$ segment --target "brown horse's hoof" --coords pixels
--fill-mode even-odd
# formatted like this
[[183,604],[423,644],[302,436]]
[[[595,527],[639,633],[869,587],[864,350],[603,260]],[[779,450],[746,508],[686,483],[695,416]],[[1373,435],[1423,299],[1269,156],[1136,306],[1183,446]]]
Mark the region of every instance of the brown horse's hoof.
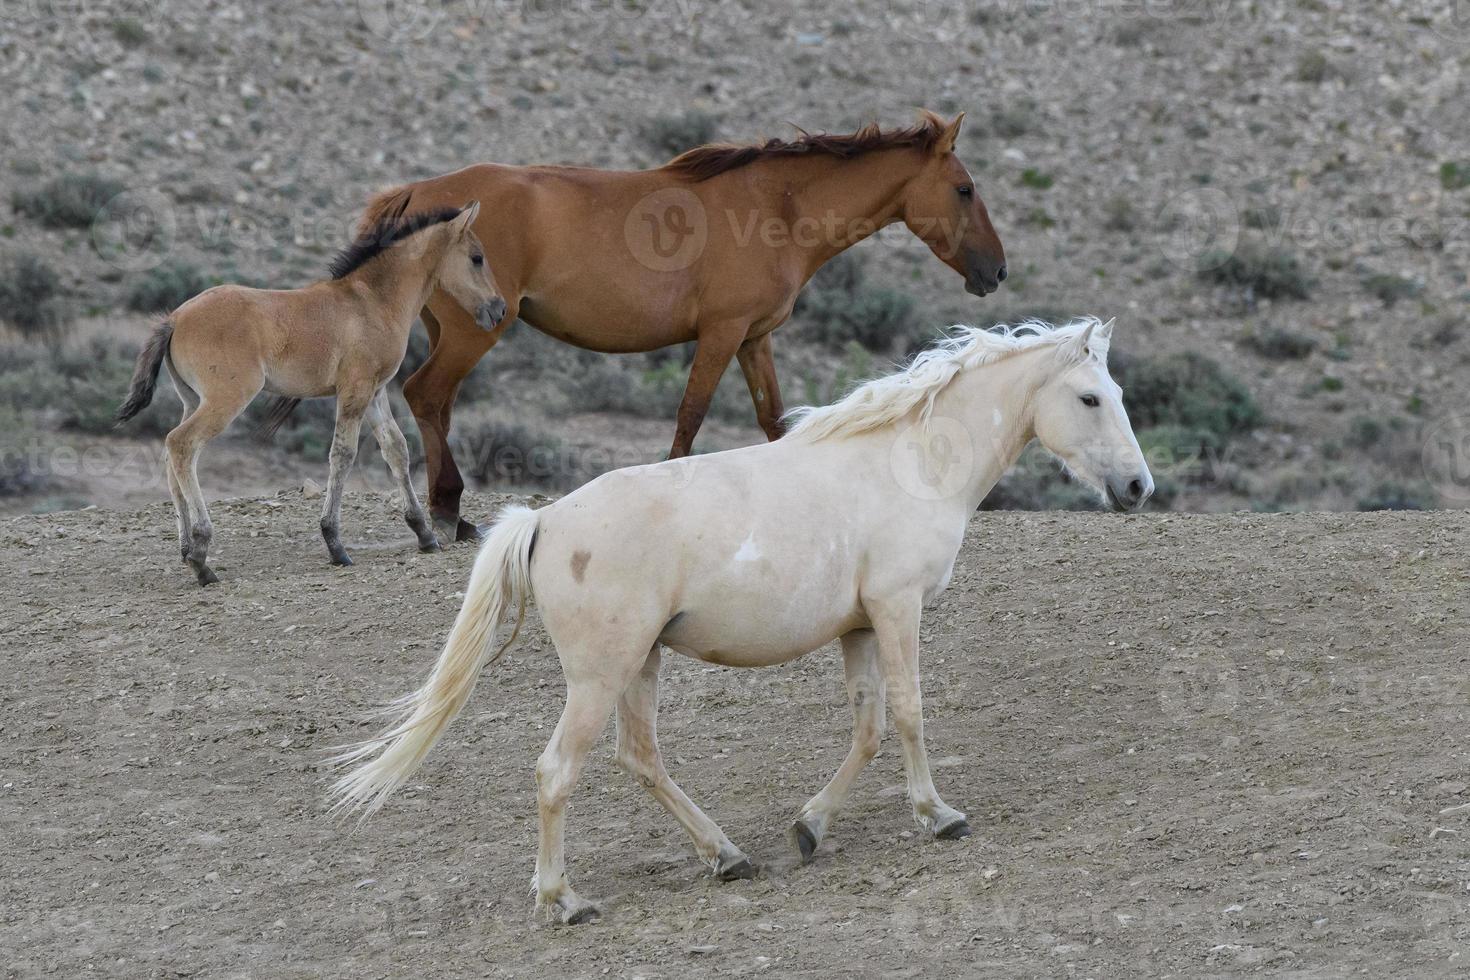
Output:
[[198,584],[202,587],[218,583],[220,581],[217,575],[209,567],[205,567],[197,571]]
[[456,524],[455,541],[478,543],[482,542],[484,535],[479,527],[460,518]]
[[421,542],[418,549],[421,553],[429,553],[440,552],[442,549],[436,538],[432,540]]
[[331,556],[331,564],[335,566],[345,567],[354,565],[353,559],[345,551]]
[[972,831],[966,819],[961,818],[935,831],[935,838],[945,840],[955,840],[964,838],[972,835]]

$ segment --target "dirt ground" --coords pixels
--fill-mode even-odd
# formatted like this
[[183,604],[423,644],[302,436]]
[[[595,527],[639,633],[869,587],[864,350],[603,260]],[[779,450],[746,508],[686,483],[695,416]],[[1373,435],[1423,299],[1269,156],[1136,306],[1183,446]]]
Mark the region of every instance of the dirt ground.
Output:
[[[1463,975],[1470,966],[1470,792],[1467,788],[1469,513],[1143,516],[996,513],[976,516],[950,588],[927,613],[923,629],[928,739],[940,792],[971,816],[975,837],[938,843],[917,832],[903,797],[901,762],[891,734],[813,863],[801,867],[784,833],[791,818],[837,767],[850,735],[840,669],[831,649],[784,668],[739,673],[674,658],[666,665],[661,729],[674,777],[763,868],[757,880],[718,884],[699,866],[678,826],[599,747],[569,811],[572,879],[606,914],[591,927],[551,927],[534,914],[528,890],[536,834],[532,767],[560,710],[562,677],[544,634],[533,628],[482,686],[419,776],[359,832],[325,818],[322,750],[365,733],[365,711],[421,682],[457,609],[473,549],[420,556],[383,495],[357,491],[343,518],[359,564],[332,570],[316,534],[315,503],[293,492],[220,503],[215,510],[221,586],[201,591],[176,561],[168,507],[16,517],[0,523],[1,624],[10,670],[0,693],[0,819],[5,845],[0,943],[5,976],[266,977],[870,976]],[[472,497],[469,512],[485,517],[504,498]]]

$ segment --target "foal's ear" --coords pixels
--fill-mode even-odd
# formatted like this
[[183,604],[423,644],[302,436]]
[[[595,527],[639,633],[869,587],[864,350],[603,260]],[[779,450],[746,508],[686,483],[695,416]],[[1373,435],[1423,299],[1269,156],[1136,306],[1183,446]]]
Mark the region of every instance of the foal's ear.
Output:
[[477,199],[468,205],[452,220],[456,233],[462,235],[471,229],[480,211],[480,203]]
[[936,152],[940,154],[946,154],[954,152],[965,115],[961,110],[953,119],[945,125],[935,145]]

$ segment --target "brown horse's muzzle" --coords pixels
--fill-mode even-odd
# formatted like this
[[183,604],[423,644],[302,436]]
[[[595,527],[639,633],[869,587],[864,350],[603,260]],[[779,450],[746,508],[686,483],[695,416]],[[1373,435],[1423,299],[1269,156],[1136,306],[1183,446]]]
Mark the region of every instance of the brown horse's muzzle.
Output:
[[497,297],[480,304],[475,314],[476,323],[484,330],[489,331],[494,329],[504,317],[507,311],[507,303],[503,298]]
[[997,290],[999,286],[1007,277],[1007,268],[1003,257],[998,260],[971,251],[966,257],[966,291],[974,295],[982,297]]

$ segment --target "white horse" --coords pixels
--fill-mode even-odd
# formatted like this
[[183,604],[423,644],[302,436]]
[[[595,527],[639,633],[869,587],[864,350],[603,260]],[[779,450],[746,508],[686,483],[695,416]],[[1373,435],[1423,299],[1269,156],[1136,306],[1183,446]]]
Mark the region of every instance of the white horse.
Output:
[[661,759],[655,732],[660,645],[708,663],[749,668],[786,663],[840,637],[854,722],[853,746],[834,777],[801,811],[791,831],[804,860],[811,856],[883,736],[886,694],[901,741],[914,818],[940,839],[968,836],[966,816],[942,801],[931,778],[923,737],[918,649],[921,609],[948,583],[966,528],[981,501],[1034,436],[1117,509],[1139,507],[1154,486],[1105,361],[1112,325],[1088,319],[1056,328],[1033,322],[992,331],[960,327],[900,373],[868,382],[831,407],[798,409],[788,435],[775,442],[610,472],[541,510],[508,507],[495,523],[476,561],[461,609],[430,680],[394,706],[403,713],[394,728],[339,755],[338,763],[364,763],[334,784],[338,807],[376,809],[415,770],[466,702],[480,673],[514,642],[494,643],[501,620],[514,608],[517,633],[532,595],[563,666],[568,691],[564,711],[536,767],[541,836],[534,885],[538,904],[572,924],[594,917],[598,909],[572,891],[564,866],[564,810],[588,752],[617,706],[617,759],[684,826],[702,860],[722,879],[751,876],[755,865],[671,780]]

